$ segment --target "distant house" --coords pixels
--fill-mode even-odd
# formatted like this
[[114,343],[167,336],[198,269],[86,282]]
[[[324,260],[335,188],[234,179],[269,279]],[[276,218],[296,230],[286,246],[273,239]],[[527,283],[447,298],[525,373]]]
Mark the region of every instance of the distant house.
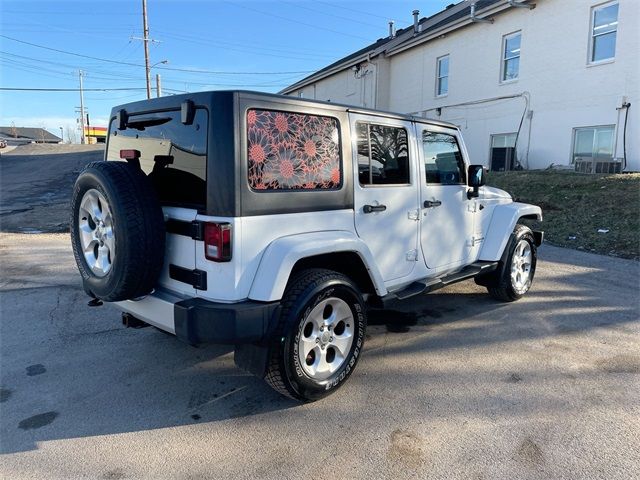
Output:
[[281,93],[294,96],[394,111],[453,122],[461,128],[473,163],[482,163],[494,171],[524,168],[539,169],[552,165],[570,167],[583,172],[640,171],[640,124],[637,113],[640,96],[640,58],[638,46],[638,26],[640,22],[640,2],[632,0],[467,0],[452,5],[428,18],[419,18],[419,12],[414,10],[414,25],[395,31],[392,24],[388,35],[287,87]]
[[15,146],[33,143],[41,143],[54,144],[61,143],[62,139],[42,128],[18,127],[9,126],[9,127],[2,126],[0,129],[0,140],[4,141],[9,145]]

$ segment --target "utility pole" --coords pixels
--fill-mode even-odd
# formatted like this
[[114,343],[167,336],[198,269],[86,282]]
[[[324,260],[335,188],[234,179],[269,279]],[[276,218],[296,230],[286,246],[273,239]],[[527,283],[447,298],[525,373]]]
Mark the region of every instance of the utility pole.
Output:
[[161,78],[160,74],[156,74],[156,84],[157,96],[159,99],[162,95],[161,86]]
[[85,114],[83,96],[83,74],[82,70],[78,70],[79,75],[80,95],[80,108],[81,130],[81,144],[85,144],[85,123],[84,116]]
[[150,75],[149,52],[148,44],[149,42],[149,33],[147,17],[147,4],[146,0],[142,0],[143,26],[143,38],[145,59],[146,81],[147,100],[151,98],[151,80]]

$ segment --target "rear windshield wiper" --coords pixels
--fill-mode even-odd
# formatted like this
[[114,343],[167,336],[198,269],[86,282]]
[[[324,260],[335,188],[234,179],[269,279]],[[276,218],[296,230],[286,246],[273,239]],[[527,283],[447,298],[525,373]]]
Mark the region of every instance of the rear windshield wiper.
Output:
[[147,127],[156,126],[164,124],[171,121],[171,117],[155,117],[153,118],[145,118],[134,120],[130,120],[126,122],[126,127],[136,129],[142,131]]

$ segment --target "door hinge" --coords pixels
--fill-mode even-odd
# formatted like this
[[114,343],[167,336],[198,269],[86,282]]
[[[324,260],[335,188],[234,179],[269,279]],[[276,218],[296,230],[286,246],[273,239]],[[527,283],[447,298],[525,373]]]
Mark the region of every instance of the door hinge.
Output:
[[471,237],[469,241],[469,246],[472,247],[473,247],[481,243],[484,239],[484,237],[480,236],[474,236],[476,235],[472,236]]
[[190,237],[195,240],[204,240],[204,223],[198,220],[188,221],[168,218],[165,223],[166,232]]
[[415,249],[406,253],[406,260],[409,261],[417,261],[418,259],[418,253],[416,249]]
[[170,263],[169,268],[169,275],[171,279],[191,285],[194,288],[198,290],[207,290],[207,275],[206,271],[196,269],[190,270]]
[[410,220],[419,221],[420,219],[420,209],[415,209],[407,212],[409,221]]

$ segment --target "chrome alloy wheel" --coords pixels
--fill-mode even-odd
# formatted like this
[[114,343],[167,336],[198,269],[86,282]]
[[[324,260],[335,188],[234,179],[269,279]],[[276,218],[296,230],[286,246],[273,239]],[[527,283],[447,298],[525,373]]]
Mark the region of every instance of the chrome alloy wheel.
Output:
[[513,288],[518,294],[522,294],[526,292],[530,285],[532,261],[532,253],[531,246],[527,240],[521,239],[518,243],[513,253],[511,265],[511,279]]
[[85,260],[95,275],[102,278],[107,275],[111,269],[115,256],[115,242],[112,213],[104,196],[97,189],[89,189],[82,197],[79,210],[79,227],[80,241]]
[[354,338],[354,316],[348,304],[340,298],[332,297],[322,301],[314,307],[306,318],[298,340],[298,353],[300,364],[305,373],[314,380],[325,380],[338,370],[342,366],[349,354]]

